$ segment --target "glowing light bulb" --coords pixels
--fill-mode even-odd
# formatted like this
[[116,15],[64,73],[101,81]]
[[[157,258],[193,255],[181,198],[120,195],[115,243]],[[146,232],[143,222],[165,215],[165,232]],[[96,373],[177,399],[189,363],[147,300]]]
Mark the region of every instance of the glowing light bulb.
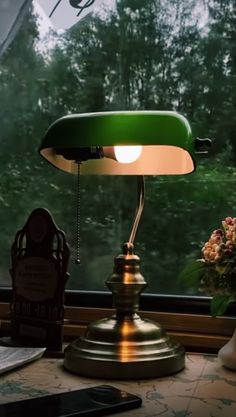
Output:
[[133,162],[137,160],[141,154],[142,150],[142,146],[138,146],[140,145],[136,146],[115,146],[114,149],[115,156],[117,161],[121,163],[129,163]]

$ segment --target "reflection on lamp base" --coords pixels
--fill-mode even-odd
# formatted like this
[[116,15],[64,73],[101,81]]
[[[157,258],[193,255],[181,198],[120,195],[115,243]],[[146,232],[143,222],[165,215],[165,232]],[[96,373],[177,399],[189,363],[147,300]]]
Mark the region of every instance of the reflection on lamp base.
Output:
[[183,369],[185,365],[185,353],[183,347],[169,338],[158,324],[146,319],[142,319],[136,314],[131,322],[130,318],[119,321],[115,316],[97,321],[91,324],[88,328],[85,336],[78,339],[68,346],[65,351],[65,356],[64,365],[66,369],[84,376],[109,379],[135,379],[155,377],[159,377],[175,373]]

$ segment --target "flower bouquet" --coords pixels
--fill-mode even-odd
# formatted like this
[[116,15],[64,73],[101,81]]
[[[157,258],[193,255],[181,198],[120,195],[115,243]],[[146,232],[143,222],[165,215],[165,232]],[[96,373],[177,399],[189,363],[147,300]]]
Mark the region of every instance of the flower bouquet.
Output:
[[236,300],[236,218],[226,217],[222,222],[222,228],[213,231],[209,239],[204,245],[202,249],[202,259],[194,261],[183,270],[181,277],[190,275],[199,282],[199,290],[213,297],[211,301],[211,312],[212,316],[222,315],[225,311],[230,303]]

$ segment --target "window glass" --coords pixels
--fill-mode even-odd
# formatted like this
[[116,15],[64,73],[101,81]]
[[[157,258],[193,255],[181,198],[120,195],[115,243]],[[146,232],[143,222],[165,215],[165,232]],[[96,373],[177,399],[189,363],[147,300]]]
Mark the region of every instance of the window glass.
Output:
[[27,14],[14,40],[0,58],[0,135],[1,149],[0,214],[1,222],[0,245],[0,285],[10,285],[10,250],[15,234],[24,225],[33,208],[44,207],[50,210],[58,226],[64,230],[71,249],[70,276],[67,288],[97,290],[106,290],[104,280],[112,273],[113,259],[120,251],[121,244],[128,239],[136,204],[136,179],[132,177],[81,177],[81,266],[75,265],[76,247],[76,178],[50,166],[38,155],[38,148],[48,125],[64,114],[116,110],[177,110],[189,120],[195,136],[214,138],[212,150],[209,155],[199,157],[197,172],[181,177],[167,176],[146,178],[146,198],[144,212],[136,238],[136,252],[142,259],[142,271],[148,283],[148,292],[174,294],[198,294],[198,288],[191,282],[181,282],[177,276],[188,261],[201,257],[201,247],[214,229],[218,228],[223,217],[236,215],[235,163],[236,159],[235,133],[236,129],[236,38],[235,34],[236,6],[233,0],[118,0],[104,3],[96,14],[90,14],[67,31],[55,31],[41,13],[35,1]]

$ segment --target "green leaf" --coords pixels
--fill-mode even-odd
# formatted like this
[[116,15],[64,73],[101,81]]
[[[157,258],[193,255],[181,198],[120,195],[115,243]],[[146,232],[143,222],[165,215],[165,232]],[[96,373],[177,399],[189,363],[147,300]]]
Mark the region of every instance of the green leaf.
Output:
[[229,304],[233,301],[234,301],[234,297],[231,295],[222,295],[218,294],[212,298],[210,306],[211,311],[211,315],[214,317],[224,314]]
[[192,285],[193,284],[199,284],[201,278],[205,271],[206,266],[204,262],[200,260],[195,260],[188,264],[187,264],[178,277],[179,281],[186,282]]

